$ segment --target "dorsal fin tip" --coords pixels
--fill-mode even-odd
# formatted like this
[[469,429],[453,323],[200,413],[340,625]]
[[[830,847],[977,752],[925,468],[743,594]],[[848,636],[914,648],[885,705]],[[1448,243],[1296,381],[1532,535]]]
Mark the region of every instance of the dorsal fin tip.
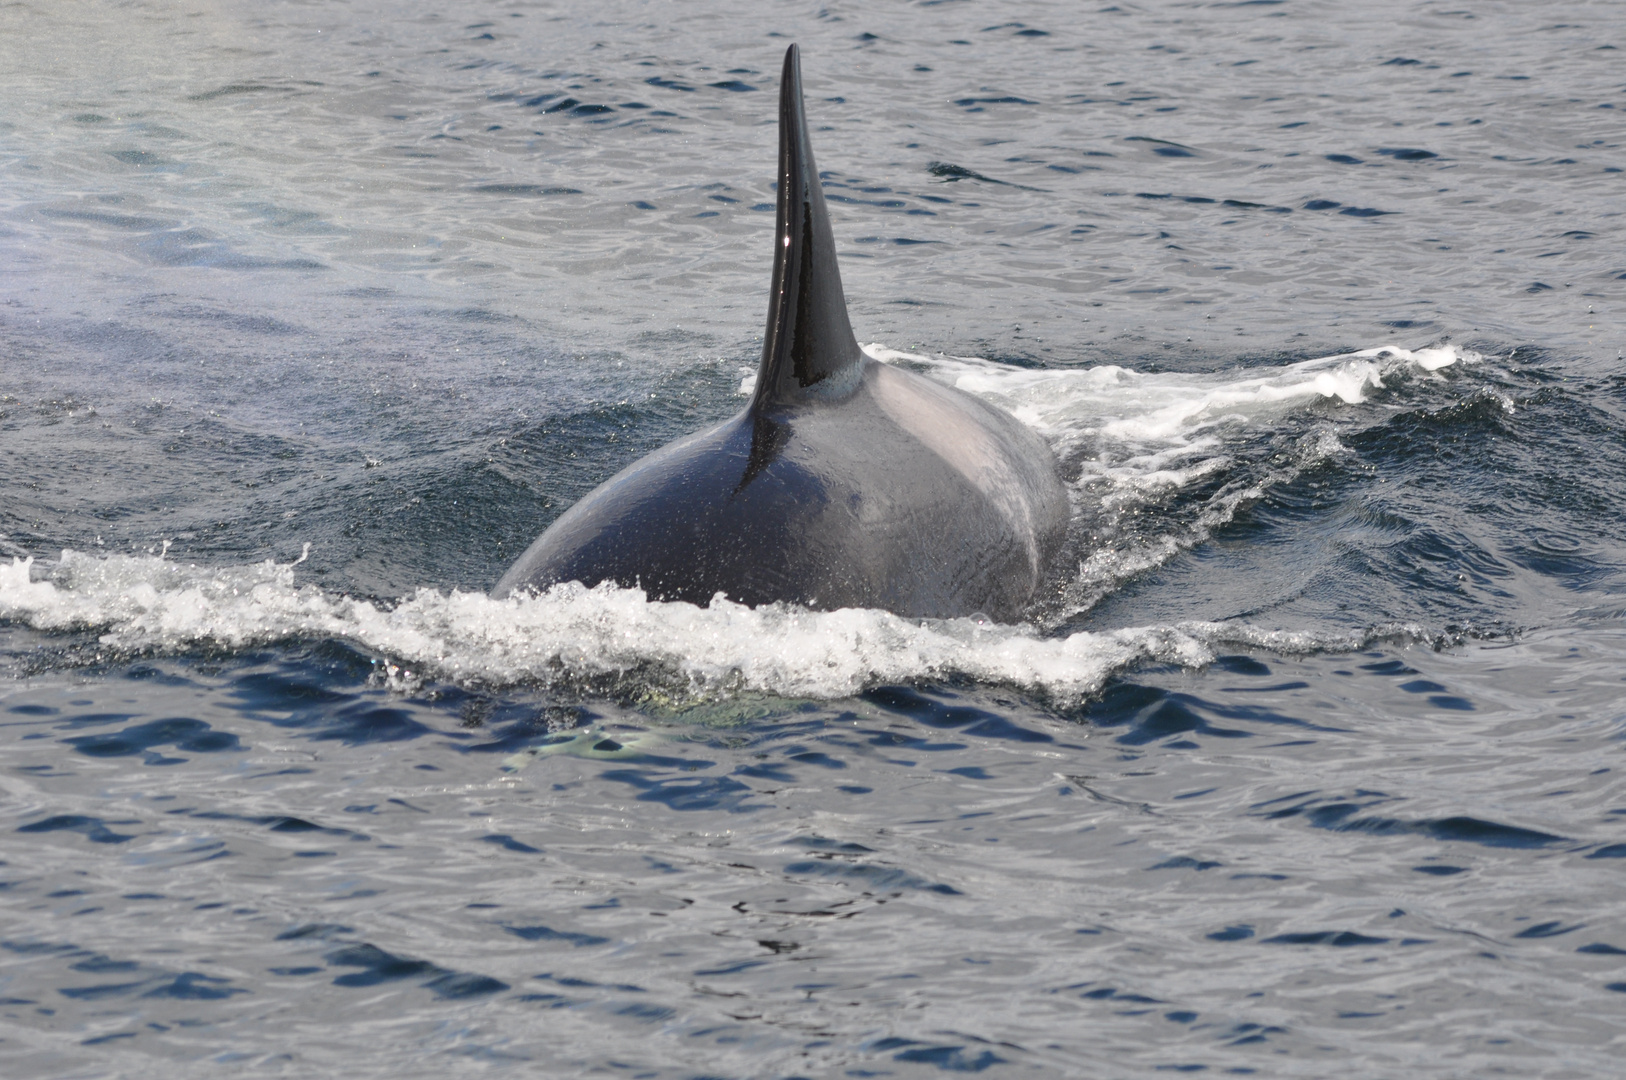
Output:
[[782,75],[779,117],[780,144],[773,276],[770,293],[768,319],[753,408],[846,391],[862,370],[863,358],[849,323],[830,221],[808,133],[797,45],[787,48]]

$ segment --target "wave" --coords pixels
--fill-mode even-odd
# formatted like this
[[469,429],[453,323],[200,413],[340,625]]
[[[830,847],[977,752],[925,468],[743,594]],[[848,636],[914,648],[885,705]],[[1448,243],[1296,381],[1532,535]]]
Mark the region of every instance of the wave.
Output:
[[877,685],[957,678],[1016,687],[1066,707],[1098,690],[1113,672],[1145,659],[1199,668],[1212,660],[1218,647],[1251,647],[1286,653],[1357,649],[1380,637],[1420,640],[1427,634],[1419,627],[1391,626],[1350,634],[1290,633],[1228,623],[1201,623],[1044,636],[1035,627],[992,624],[973,619],[913,620],[876,610],[809,611],[778,605],[751,609],[716,597],[709,607],[649,601],[641,590],[567,583],[540,595],[493,600],[483,594],[423,589],[391,606],[334,594],[296,581],[295,563],[210,568],[172,562],[159,555],[98,557],[67,550],[53,566],[19,558],[0,566],[0,617],[44,631],[92,631],[109,650],[133,654],[213,646],[236,650],[292,639],[341,638],[389,660],[382,666],[392,684],[408,689],[429,678],[492,687],[531,684],[618,694],[649,692],[699,699],[750,691],[785,697],[831,699],[847,697]]
[[[387,678],[404,687],[428,678],[492,686],[539,684],[596,692],[710,697],[741,692],[833,700],[888,683],[962,679],[1011,686],[1066,706],[1095,693],[1112,673],[1144,659],[1200,667],[1226,646],[1298,652],[1358,649],[1376,639],[1434,640],[1425,628],[1398,624],[1349,633],[1290,632],[1213,622],[1058,634],[1058,627],[1133,576],[1198,543],[1249,501],[1316,461],[1342,453],[1334,417],[1293,434],[1288,454],[1277,444],[1262,467],[1240,469],[1235,461],[1263,432],[1280,441],[1286,416],[1316,404],[1356,407],[1403,369],[1427,375],[1478,357],[1449,347],[1413,351],[1389,347],[1228,374],[1141,374],[1116,366],[1056,371],[1022,370],[969,358],[935,357],[868,346],[872,357],[909,365],[1006,407],[1049,438],[1069,478],[1077,533],[1093,540],[1060,590],[1063,600],[1026,626],[997,625],[976,619],[914,620],[875,610],[812,612],[782,605],[751,609],[717,598],[707,607],[649,601],[639,589],[561,585],[541,595],[494,600],[482,594],[424,588],[390,603],[337,595],[298,580],[297,562],[208,567],[171,561],[162,554],[98,556],[69,550],[50,563],[18,556],[0,567],[0,618],[46,632],[90,632],[108,650],[132,654],[212,647],[238,649],[291,639],[340,638],[379,655]],[[1183,493],[1199,488],[1202,496],[1182,504]]]

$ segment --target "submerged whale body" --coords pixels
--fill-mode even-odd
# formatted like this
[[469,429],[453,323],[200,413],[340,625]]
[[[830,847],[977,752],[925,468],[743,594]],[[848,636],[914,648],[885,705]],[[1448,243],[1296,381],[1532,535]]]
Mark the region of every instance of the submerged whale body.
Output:
[[708,604],[717,593],[747,605],[787,602],[821,610],[864,606],[916,617],[988,616],[1011,621],[1029,604],[1064,536],[1069,506],[1049,448],[1012,416],[963,392],[870,359],[859,349],[849,323],[830,224],[804,117],[798,51],[793,44],[785,56],[781,92],[776,244],[767,329],[754,395],[744,411],[711,429],[673,442],[622,470],[563,513],[508,570],[492,592],[497,597],[569,581],[643,588],[650,598]]

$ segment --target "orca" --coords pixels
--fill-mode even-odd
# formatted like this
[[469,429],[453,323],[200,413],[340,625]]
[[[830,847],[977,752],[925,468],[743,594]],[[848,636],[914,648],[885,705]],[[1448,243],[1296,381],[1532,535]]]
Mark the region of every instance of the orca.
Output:
[[849,322],[833,235],[806,123],[798,49],[792,44],[785,54],[779,108],[780,141],[773,271],[766,331],[754,392],[742,412],[714,427],[671,443],[623,469],[562,513],[499,580],[491,595],[498,598],[572,581],[643,589],[650,599],[708,605],[717,595],[747,606],[781,603],[817,610],[876,608],[911,617],[947,618],[978,615],[1015,622],[1033,600],[1065,538],[1070,506],[1053,455],[1036,434],[1005,411],[954,388],[870,358],[859,348]]

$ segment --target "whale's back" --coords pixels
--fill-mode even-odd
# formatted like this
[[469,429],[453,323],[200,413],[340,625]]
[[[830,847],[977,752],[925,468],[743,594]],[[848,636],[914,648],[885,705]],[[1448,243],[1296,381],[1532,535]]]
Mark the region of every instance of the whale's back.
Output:
[[1048,449],[1018,421],[977,399],[904,371],[868,361],[857,389],[842,402],[762,414],[750,409],[710,430],[669,445],[633,464],[566,511],[497,584],[496,596],[571,580],[642,588],[654,599],[707,603],[717,594],[750,605],[783,601],[820,609],[871,606],[911,616],[946,617],[982,612],[999,619],[1015,618],[1031,598],[1066,530],[1067,502]]

